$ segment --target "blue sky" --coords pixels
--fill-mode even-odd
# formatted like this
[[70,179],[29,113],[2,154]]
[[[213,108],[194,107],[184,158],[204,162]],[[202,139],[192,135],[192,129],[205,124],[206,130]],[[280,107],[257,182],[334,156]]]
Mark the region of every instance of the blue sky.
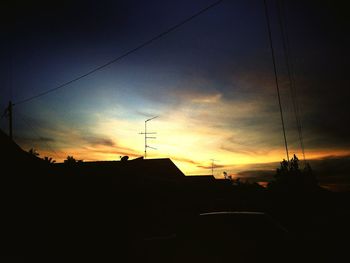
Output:
[[[264,11],[263,1],[223,1],[223,2],[170,34],[108,67],[57,91],[15,107],[15,138],[26,150],[34,146],[43,155],[49,155],[60,161],[70,154],[85,160],[118,159],[120,155],[139,156],[143,154],[143,137],[137,134],[143,130],[144,120],[152,116],[160,116],[150,123],[150,128],[158,133],[152,144],[158,150],[149,152],[151,157],[172,157],[185,173],[210,174],[210,158],[218,159],[217,174],[225,170],[232,174],[240,171],[244,165],[277,162],[285,158],[283,141]],[[163,31],[208,5],[212,1],[146,1],[73,1],[55,1],[49,4],[41,1],[21,2],[11,9],[14,13],[2,36],[1,49],[2,54],[0,80],[2,84],[0,104],[3,109],[10,98],[16,102],[57,86],[111,60]],[[285,1],[285,10],[296,82],[300,104],[307,158],[349,155],[349,120],[347,103],[349,82],[343,75],[348,64],[345,16],[340,7],[327,3],[296,1]],[[289,145],[292,153],[301,155],[289,91],[275,1],[267,1],[271,17],[272,31]],[[1,119],[1,128],[7,130],[6,121]]]

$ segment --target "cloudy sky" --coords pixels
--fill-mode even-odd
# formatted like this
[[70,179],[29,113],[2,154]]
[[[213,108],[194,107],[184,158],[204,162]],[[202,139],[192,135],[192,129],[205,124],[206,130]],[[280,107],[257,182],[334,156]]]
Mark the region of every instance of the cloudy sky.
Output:
[[[156,139],[148,142],[158,150],[148,149],[149,158],[169,157],[187,174],[211,174],[211,159],[216,159],[214,173],[218,176],[224,171],[235,175],[251,169],[270,169],[285,157],[284,145],[263,1],[224,1],[162,38],[103,69],[63,88],[35,99],[14,106],[14,139],[25,149],[36,148],[42,156],[50,156],[61,162],[68,154],[84,160],[115,160],[124,154],[133,157],[143,156],[144,140],[138,133],[143,132],[145,119],[155,116],[160,116],[148,123],[148,130],[157,132]],[[1,85],[0,106],[3,112],[10,99],[16,103],[56,87],[89,71],[123,54],[180,22],[212,3],[208,0],[194,1],[135,1],[87,1],[11,1],[11,6],[2,2],[5,13],[2,18],[0,81]],[[349,23],[345,7],[335,2],[309,1],[284,1],[282,14],[286,24],[303,129],[306,159],[347,158],[350,154],[349,80],[348,76],[349,62]],[[284,56],[276,2],[268,0],[272,32],[287,138],[291,154],[295,153],[301,157],[301,153]],[[7,119],[1,118],[1,129],[7,131]]]

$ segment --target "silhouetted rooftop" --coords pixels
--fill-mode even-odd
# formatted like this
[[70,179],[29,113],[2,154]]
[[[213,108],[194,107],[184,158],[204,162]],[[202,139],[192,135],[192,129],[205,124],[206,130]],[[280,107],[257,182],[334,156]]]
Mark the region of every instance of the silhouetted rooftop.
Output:
[[28,165],[30,162],[31,166],[39,163],[43,163],[41,159],[34,156],[25,151],[12,140],[10,138],[6,133],[1,130],[0,131],[0,143],[1,147],[0,160],[1,163],[9,167],[10,164],[17,164],[17,168],[19,169],[18,164],[20,163]]
[[[185,177],[182,171],[168,158],[152,159],[148,159],[138,158],[133,160],[123,161],[102,161],[86,162],[76,163],[74,168],[85,174],[109,174],[126,176],[131,177],[129,176],[140,178],[140,177],[147,178],[152,178],[162,180],[178,180]],[[66,163],[58,163],[53,166],[58,168],[62,168],[66,167]]]

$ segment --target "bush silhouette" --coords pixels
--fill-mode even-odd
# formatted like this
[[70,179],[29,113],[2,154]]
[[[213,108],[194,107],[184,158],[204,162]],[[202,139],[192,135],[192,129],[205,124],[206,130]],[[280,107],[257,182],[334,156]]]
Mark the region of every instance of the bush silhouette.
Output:
[[318,183],[314,175],[311,167],[309,163],[306,163],[304,169],[300,169],[299,160],[295,154],[294,154],[293,158],[289,161],[284,160],[280,163],[280,167],[276,169],[276,173],[274,177],[275,180],[268,184],[268,189],[273,190],[282,191],[305,190],[310,190],[318,188]]
[[65,164],[69,166],[72,166],[78,164],[76,163],[80,163],[83,161],[81,160],[77,160],[72,156],[67,156],[67,159],[65,160],[64,161]]
[[29,154],[35,157],[38,157],[40,155],[37,151],[36,149],[32,148],[28,151]]
[[56,163],[54,162],[57,162],[50,157],[46,157],[46,155],[43,159],[46,163],[51,164]]

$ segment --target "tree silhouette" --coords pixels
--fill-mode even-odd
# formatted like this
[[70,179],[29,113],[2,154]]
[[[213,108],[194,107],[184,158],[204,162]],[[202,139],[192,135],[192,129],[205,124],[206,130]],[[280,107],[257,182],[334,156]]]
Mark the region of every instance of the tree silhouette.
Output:
[[72,156],[67,156],[67,159],[63,161],[65,162],[63,163],[70,164],[75,164],[76,163],[76,159]]
[[51,158],[52,157],[47,157],[45,156],[43,160],[49,164],[52,164],[56,162],[56,161]]
[[40,155],[37,151],[36,149],[32,148],[28,151],[29,154],[35,157],[38,157]]
[[65,160],[64,161],[65,164],[71,166],[76,164],[79,163],[84,162],[81,160],[77,160],[72,156],[67,156],[67,159]]
[[276,169],[275,180],[268,184],[268,188],[272,190],[284,191],[303,190],[309,190],[314,189],[318,187],[318,183],[314,175],[311,167],[309,163],[306,163],[305,168],[301,169],[299,164],[299,160],[295,154],[289,162],[284,159],[280,164],[280,167]]
[[129,156],[120,156],[120,158],[122,162],[126,162],[129,158]]

